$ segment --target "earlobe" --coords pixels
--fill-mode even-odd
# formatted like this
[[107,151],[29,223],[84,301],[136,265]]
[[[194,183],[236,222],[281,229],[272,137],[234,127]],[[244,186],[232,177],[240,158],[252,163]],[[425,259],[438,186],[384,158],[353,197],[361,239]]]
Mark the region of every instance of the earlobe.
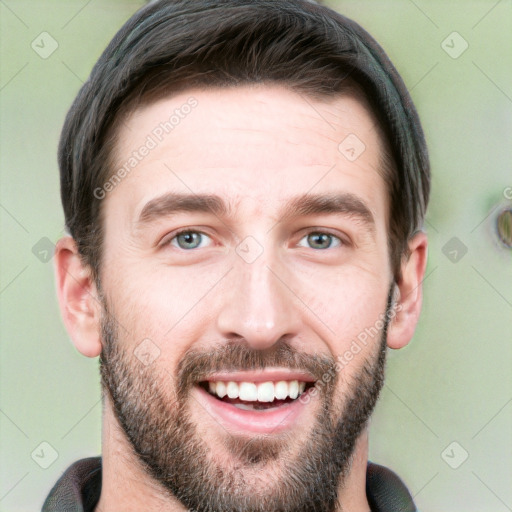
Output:
[[79,352],[88,357],[95,357],[101,354],[100,318],[101,308],[97,291],[90,268],[84,264],[72,237],[67,236],[57,241],[55,256],[55,269],[58,299],[63,320],[75,346]]
[[420,315],[422,303],[422,283],[425,272],[427,260],[427,251],[428,243],[426,234],[423,232],[418,232],[409,240],[409,257],[402,262],[400,281],[396,283],[397,291],[397,300],[394,306],[394,312],[388,328],[387,345],[393,349],[398,349],[407,345],[412,338]]

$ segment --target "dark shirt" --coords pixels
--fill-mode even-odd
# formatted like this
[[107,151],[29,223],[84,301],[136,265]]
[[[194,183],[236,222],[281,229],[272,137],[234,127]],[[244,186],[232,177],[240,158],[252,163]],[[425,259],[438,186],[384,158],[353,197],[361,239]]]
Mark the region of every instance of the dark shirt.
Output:
[[[100,499],[102,478],[101,457],[93,457],[80,460],[70,466],[53,487],[42,508],[42,512],[93,512]],[[398,476],[390,470],[382,466],[369,462],[367,468],[366,492],[368,501],[372,512],[417,512],[412,497]]]

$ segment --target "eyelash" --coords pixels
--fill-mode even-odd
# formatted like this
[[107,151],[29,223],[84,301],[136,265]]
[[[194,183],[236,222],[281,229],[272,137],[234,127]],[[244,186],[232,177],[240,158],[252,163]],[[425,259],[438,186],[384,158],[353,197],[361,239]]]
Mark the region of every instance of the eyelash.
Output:
[[[211,237],[202,231],[190,229],[185,229],[175,233],[164,245],[172,245],[178,249],[184,250],[188,250],[174,244],[173,241],[177,240],[180,236],[188,234],[196,234],[201,236],[202,237],[206,237],[211,240]],[[200,246],[189,249],[191,250],[201,248]]]
[[[305,239],[313,235],[323,235],[329,237],[331,242],[329,246],[321,249],[317,248],[316,249],[317,250],[322,251],[346,245],[348,245],[348,243],[338,236],[326,231],[318,230],[311,230],[301,237],[298,245]],[[180,247],[174,243],[180,236],[187,234],[195,234],[212,240],[210,236],[202,231],[190,229],[183,229],[183,230],[176,232],[173,236],[163,243],[163,245],[170,245],[184,251],[193,250],[202,248],[200,245],[191,249],[187,249]],[[336,245],[332,246],[333,241]],[[308,247],[310,248],[316,250],[313,247]]]
[[[317,247],[317,250],[324,250],[342,246],[344,244],[343,240],[339,237],[329,232],[318,230],[313,230],[304,235],[300,240],[299,245],[302,240],[306,239],[311,236],[316,235],[320,235],[329,237],[331,241],[330,245],[329,246],[325,248],[319,249]],[[338,243],[332,247],[331,244],[334,240]],[[313,249],[315,248],[310,247]]]

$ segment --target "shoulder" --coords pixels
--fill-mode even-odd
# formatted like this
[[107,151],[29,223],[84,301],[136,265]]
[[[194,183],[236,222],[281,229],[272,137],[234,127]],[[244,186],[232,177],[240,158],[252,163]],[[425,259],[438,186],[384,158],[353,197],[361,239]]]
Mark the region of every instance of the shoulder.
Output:
[[418,512],[413,499],[407,488],[400,478],[391,470],[383,466],[368,461],[367,471],[366,488],[367,498],[372,512]]
[[87,512],[93,510],[99,499],[101,492],[101,457],[92,457],[77,461],[68,468],[59,479],[54,486],[46,499],[42,508],[42,512]]

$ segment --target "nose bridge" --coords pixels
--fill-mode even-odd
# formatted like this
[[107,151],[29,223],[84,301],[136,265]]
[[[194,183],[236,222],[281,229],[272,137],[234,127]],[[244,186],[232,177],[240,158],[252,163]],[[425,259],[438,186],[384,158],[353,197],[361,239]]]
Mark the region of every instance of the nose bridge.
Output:
[[245,339],[248,344],[254,348],[261,349],[270,347],[285,335],[294,335],[297,329],[298,315],[294,314],[292,301],[286,289],[275,275],[277,264],[276,259],[270,255],[268,251],[265,251],[252,261],[247,260],[240,256],[236,256],[233,270],[226,285],[229,289],[218,316],[218,327],[224,337],[240,337]]

